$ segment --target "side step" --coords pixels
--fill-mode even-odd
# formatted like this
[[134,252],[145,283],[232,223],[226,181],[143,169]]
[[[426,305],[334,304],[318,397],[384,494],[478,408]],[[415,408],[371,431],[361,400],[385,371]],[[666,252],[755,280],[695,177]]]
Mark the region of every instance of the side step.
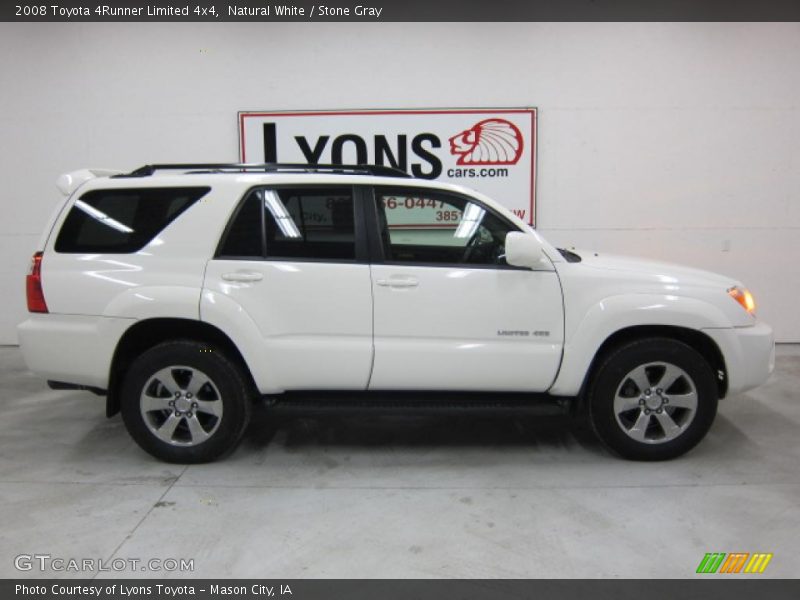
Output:
[[370,392],[350,391],[340,392],[318,391],[303,391],[263,397],[264,406],[269,410],[282,414],[305,414],[309,413],[331,415],[352,414],[417,415],[460,414],[501,416],[506,415],[564,415],[569,413],[573,398],[551,396],[547,394],[475,392],[412,392],[382,391]]

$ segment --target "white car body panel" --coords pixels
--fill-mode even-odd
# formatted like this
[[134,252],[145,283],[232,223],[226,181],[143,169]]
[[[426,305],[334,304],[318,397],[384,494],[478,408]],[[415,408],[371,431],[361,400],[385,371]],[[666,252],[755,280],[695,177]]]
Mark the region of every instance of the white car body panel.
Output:
[[[565,297],[565,335],[564,360],[558,377],[550,393],[569,396],[579,392],[598,349],[611,335],[626,328],[640,326],[670,326],[702,331],[754,326],[756,320],[728,295],[727,290],[739,282],[721,275],[671,264],[623,257],[596,255],[590,252],[581,252],[583,259],[580,263],[563,263],[558,266]],[[739,389],[729,382],[731,392]]]
[[77,315],[34,314],[17,327],[22,353],[28,368],[50,380],[68,382],[103,389],[107,388],[111,363],[118,341],[126,330],[135,323],[135,319],[108,318]]
[[[453,390],[544,391],[550,387],[559,366],[563,336],[563,319],[560,284],[554,270],[532,271],[528,270],[382,265],[374,265],[372,269],[375,310],[375,363],[370,384],[370,389],[420,389]],[[393,287],[393,282],[413,282],[413,287]],[[499,331],[514,332],[519,334],[501,335]]]
[[720,349],[726,361],[729,395],[741,393],[763,384],[774,369],[775,363],[775,349],[773,332],[769,326],[760,322],[752,326],[729,328],[706,329],[702,331],[713,340]]
[[[263,363],[255,366],[255,380],[263,393],[297,389],[366,389],[373,358],[372,327],[372,305],[369,266],[365,264],[352,264],[288,261],[216,259],[208,262],[204,295],[201,304],[201,318],[209,323],[223,325],[220,310],[231,311],[231,306],[221,306],[214,301],[221,295],[229,298],[250,317],[256,328],[242,333],[256,339],[263,348]],[[223,276],[237,273],[258,274],[262,279],[252,282],[227,281]]]

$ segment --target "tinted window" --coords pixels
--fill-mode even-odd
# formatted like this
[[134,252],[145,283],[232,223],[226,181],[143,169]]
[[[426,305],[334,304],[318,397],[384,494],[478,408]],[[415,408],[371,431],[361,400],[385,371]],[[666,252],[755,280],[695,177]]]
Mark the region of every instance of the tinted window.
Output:
[[491,265],[504,265],[505,239],[507,232],[516,230],[513,226],[482,206],[463,197],[416,188],[378,188],[376,192],[386,260],[396,262]]
[[276,190],[263,190],[266,212],[267,256],[278,258],[342,259],[355,259],[355,223],[353,198],[351,188],[287,188]]
[[355,258],[355,222],[352,188],[327,188],[302,188],[258,189],[250,192],[231,221],[217,255],[221,257],[262,257],[286,259],[351,260]]
[[263,217],[262,206],[262,192],[258,190],[250,193],[241,205],[231,221],[217,255],[227,257],[255,257],[260,258],[264,256],[264,249],[262,231],[262,221]]
[[160,188],[97,190],[86,193],[73,205],[62,226],[55,245],[55,251],[62,253],[129,253],[138,251],[144,247],[186,209],[208,192],[210,188]]

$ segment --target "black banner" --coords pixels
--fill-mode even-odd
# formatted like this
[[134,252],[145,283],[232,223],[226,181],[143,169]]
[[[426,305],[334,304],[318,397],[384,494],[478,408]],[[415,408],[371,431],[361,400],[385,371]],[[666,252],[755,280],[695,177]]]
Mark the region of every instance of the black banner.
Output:
[[175,0],[169,3],[150,3],[146,1],[79,1],[64,2],[23,2],[5,5],[0,8],[0,20],[9,22],[132,21],[169,22],[191,21],[210,22],[312,22],[469,21],[783,21],[800,21],[800,2],[793,0],[508,0],[499,3],[480,0],[367,0],[363,3],[347,0],[280,2],[244,0],[236,1]]
[[167,599],[172,600],[204,600],[220,598],[295,600],[462,600],[504,599],[569,600],[574,599],[605,600],[796,600],[800,595],[800,580],[724,579],[715,578],[690,580],[338,580],[159,580],[1,580],[0,595],[3,599],[59,600],[74,599],[123,600]]

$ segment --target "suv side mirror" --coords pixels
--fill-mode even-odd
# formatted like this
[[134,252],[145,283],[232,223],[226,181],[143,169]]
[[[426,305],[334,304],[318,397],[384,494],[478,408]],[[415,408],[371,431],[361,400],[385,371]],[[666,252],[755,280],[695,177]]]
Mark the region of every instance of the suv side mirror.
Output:
[[534,235],[527,234],[520,232],[510,232],[506,235],[505,244],[505,249],[506,261],[510,266],[524,267],[532,269],[539,266],[540,262],[543,257],[543,251],[540,243]]

